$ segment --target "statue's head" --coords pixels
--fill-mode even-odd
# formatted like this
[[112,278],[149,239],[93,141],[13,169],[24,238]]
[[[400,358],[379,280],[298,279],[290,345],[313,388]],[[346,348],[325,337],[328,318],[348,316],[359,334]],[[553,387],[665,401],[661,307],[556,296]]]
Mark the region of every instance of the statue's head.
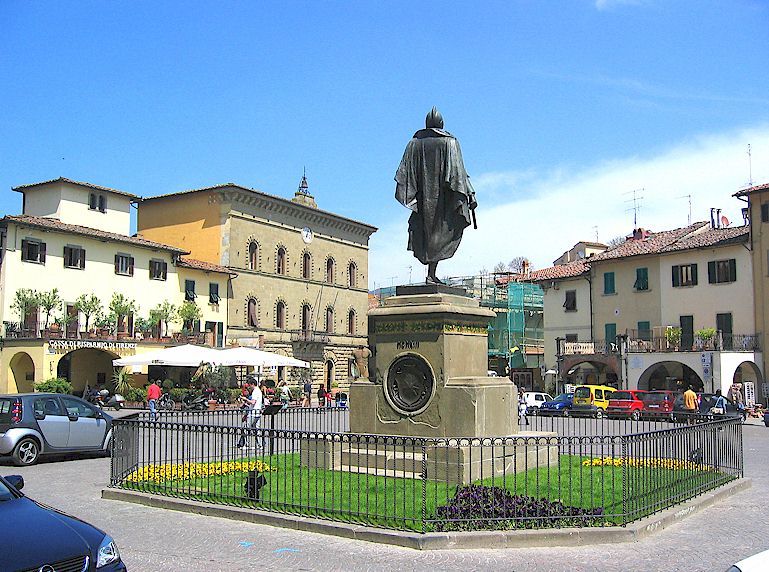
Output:
[[441,113],[434,106],[426,117],[426,128],[430,128],[443,129],[444,123]]

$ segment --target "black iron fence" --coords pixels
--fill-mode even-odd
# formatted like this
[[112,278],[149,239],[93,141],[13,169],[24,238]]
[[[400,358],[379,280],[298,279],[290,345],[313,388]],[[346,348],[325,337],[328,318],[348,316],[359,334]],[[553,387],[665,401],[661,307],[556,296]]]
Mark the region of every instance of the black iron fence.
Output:
[[[335,431],[270,428],[265,416],[255,425],[219,412],[202,412],[199,416],[188,414],[152,421],[143,416],[114,421],[111,486],[155,494],[381,527],[425,532],[438,531],[622,525],[710,490],[742,475],[742,426],[737,418],[682,425],[605,425],[609,420],[545,419],[534,435],[522,427],[522,432],[510,437],[441,439],[357,434]],[[323,413],[306,412],[275,415],[276,424],[312,425]]]

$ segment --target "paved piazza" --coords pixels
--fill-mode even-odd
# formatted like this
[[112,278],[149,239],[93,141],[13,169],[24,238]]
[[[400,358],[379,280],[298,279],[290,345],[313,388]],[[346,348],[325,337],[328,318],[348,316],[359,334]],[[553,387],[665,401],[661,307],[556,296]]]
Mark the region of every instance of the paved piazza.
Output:
[[265,526],[144,507],[128,503],[102,500],[99,491],[108,484],[109,458],[58,459],[27,468],[16,468],[3,460],[2,474],[22,473],[26,482],[25,492],[31,497],[89,521],[107,531],[115,537],[130,571],[165,571],[312,570],[424,570],[587,571],[725,571],[731,563],[769,547],[769,517],[766,500],[769,496],[769,429],[754,421],[744,427],[745,463],[746,475],[753,480],[753,487],[638,543],[569,548],[546,548],[423,552]]

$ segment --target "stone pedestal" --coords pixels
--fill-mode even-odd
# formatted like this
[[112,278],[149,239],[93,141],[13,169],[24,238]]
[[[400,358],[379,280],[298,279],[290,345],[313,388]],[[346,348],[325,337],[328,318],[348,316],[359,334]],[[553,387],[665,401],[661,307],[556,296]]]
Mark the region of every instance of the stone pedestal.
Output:
[[318,435],[301,444],[301,464],[308,466],[381,477],[436,480],[453,485],[470,483],[558,463],[558,448],[553,433],[518,433],[517,390],[508,378],[487,377],[487,327],[496,314],[456,289],[438,286],[399,287],[396,296],[386,299],[384,305],[369,312],[369,340],[374,352],[369,363],[370,379],[359,379],[350,386],[350,434]]
[[408,287],[407,293],[386,299],[384,305],[369,312],[369,338],[374,352],[371,362],[371,380],[357,380],[350,388],[351,415],[350,420],[351,432],[426,437],[480,437],[512,435],[518,431],[516,387],[506,378],[487,377],[487,327],[494,314],[491,310],[479,307],[478,301],[455,293],[447,293],[439,286]]

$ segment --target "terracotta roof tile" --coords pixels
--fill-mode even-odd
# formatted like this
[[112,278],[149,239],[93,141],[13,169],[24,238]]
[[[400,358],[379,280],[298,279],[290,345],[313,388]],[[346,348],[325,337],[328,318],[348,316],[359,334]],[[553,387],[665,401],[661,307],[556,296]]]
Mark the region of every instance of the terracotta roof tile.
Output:
[[18,224],[50,231],[75,234],[92,237],[101,240],[130,244],[141,247],[159,250],[164,250],[176,253],[185,253],[189,251],[172,246],[144,239],[143,238],[108,232],[89,227],[64,223],[55,218],[24,215],[9,215],[2,218],[0,222],[9,221]]
[[231,275],[237,275],[232,270],[226,267],[208,262],[185,257],[180,257],[178,265],[180,266],[204,271],[209,272],[213,272]]
[[735,197],[748,195],[754,192],[764,191],[769,190],[769,183],[766,183],[758,185],[752,186],[741,190],[734,194]]
[[529,273],[527,279],[531,281],[536,282],[577,277],[589,271],[589,265],[585,260],[579,260],[534,271]]
[[647,238],[640,240],[629,239],[622,243],[604,252],[596,254],[590,258],[590,263],[629,257],[646,255],[657,254],[681,239],[703,231],[711,225],[707,222],[698,222],[686,227],[654,233],[650,233]]
[[86,182],[81,182],[62,177],[45,181],[21,185],[14,187],[12,190],[19,192],[23,192],[23,190],[47,184],[58,182],[63,182],[89,188],[113,193],[125,196],[134,199],[141,200],[141,197],[119,190],[113,188],[105,187]]
[[730,244],[744,242],[748,239],[750,231],[748,226],[742,226],[738,227],[731,227],[712,229],[689,236],[684,237],[665,247],[660,250],[661,253],[665,253],[717,246],[723,246]]

